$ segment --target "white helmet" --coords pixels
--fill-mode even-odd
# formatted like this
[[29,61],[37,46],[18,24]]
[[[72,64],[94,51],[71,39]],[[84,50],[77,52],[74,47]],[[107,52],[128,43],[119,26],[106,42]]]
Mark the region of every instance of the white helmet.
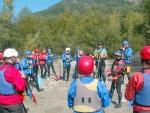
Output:
[[18,53],[15,49],[9,48],[5,50],[4,53],[4,57],[10,57],[14,56],[17,57],[18,55]]
[[70,51],[71,50],[68,46],[66,49],[66,51]]

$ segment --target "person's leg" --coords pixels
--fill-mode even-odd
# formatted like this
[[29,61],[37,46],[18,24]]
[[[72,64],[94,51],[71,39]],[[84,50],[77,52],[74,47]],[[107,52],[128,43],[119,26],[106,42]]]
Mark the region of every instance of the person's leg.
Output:
[[40,92],[38,91],[43,91],[45,89],[43,88],[39,88],[38,80],[36,76],[34,75],[30,75],[30,76],[33,80],[35,82],[37,91]]
[[56,74],[53,63],[49,64],[51,65],[52,70],[55,75],[56,75]]
[[122,77],[120,76],[118,79],[117,83],[116,84],[116,88],[118,96],[118,102],[117,106],[114,107],[116,108],[120,108],[121,106],[122,95],[121,90],[122,81]]
[[127,73],[128,81],[129,81],[131,77],[130,73]]
[[0,105],[0,113],[10,113],[6,111],[5,110],[5,106],[4,105]]
[[96,63],[97,76],[95,77],[98,78],[101,82],[101,72],[99,63]]
[[122,84],[124,84],[124,73],[122,76]]
[[68,67],[64,66],[63,67],[63,80],[65,80],[66,71],[67,69],[66,68]]
[[50,63],[48,61],[47,65],[48,71],[48,77],[50,77]]
[[77,77],[73,79],[79,78],[78,77],[78,63],[76,63],[75,68],[75,77]]
[[41,73],[41,77],[43,77],[43,65],[40,64]]
[[[8,105],[8,106],[5,106],[4,112],[2,112],[2,113],[23,113],[23,106],[22,103],[21,104],[16,104],[16,105]],[[0,112],[1,113],[1,112]]]
[[101,71],[101,75],[103,79],[104,84],[106,81],[105,71],[105,67],[103,66],[99,67],[102,69],[100,69]]
[[67,67],[67,81],[69,81],[70,72],[71,66]]
[[44,77],[46,77],[47,69],[47,68],[46,64],[43,65],[45,72],[44,73]]
[[112,81],[111,87],[110,90],[110,98],[112,99],[114,93],[115,87],[115,82]]

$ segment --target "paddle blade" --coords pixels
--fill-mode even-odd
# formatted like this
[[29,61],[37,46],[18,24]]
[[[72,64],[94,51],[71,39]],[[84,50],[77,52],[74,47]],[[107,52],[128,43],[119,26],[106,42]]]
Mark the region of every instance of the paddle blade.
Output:
[[43,84],[42,79],[42,77],[40,76],[38,76],[38,84],[41,85]]

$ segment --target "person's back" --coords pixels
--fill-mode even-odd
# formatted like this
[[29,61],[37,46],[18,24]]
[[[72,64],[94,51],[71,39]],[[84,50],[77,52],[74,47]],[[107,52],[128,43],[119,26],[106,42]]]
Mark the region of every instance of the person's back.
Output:
[[92,73],[94,66],[94,62],[92,58],[88,56],[82,56],[78,63],[79,72],[84,76],[79,79],[73,81],[70,87],[68,94],[68,104],[69,108],[73,109],[74,111],[74,113],[86,113],[84,112],[93,113],[103,113],[103,108],[108,107],[110,104],[110,99],[108,91],[104,85],[98,80],[91,77],[90,76],[91,72]]
[[13,49],[6,49],[4,52],[4,56],[5,64],[3,64],[0,68],[0,113],[23,113],[23,100],[24,98],[22,94],[24,91],[27,84],[24,78],[25,78],[25,76],[20,74],[19,70],[15,67],[14,68],[15,61],[16,63],[16,58],[18,55],[18,53]]
[[141,51],[140,56],[141,54],[141,60],[143,67],[142,71],[137,72],[132,75],[132,77],[127,85],[125,93],[125,98],[130,101],[133,100],[134,104],[133,102],[133,113],[150,113],[150,97],[149,99],[150,92],[149,87],[150,89],[150,83],[149,85],[150,81],[150,46],[145,46]]

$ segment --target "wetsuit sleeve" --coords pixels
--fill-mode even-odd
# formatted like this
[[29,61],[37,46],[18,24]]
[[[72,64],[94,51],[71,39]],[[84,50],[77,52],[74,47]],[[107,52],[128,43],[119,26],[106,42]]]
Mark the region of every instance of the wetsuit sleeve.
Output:
[[125,97],[128,101],[132,101],[130,100],[134,99],[135,93],[140,90],[141,90],[142,86],[143,88],[144,81],[144,77],[143,77],[141,72],[136,72],[138,73],[133,74],[131,78],[126,87],[125,93]]
[[111,101],[108,90],[107,89],[104,84],[102,84],[99,80],[98,82],[97,92],[99,97],[100,98],[101,98],[102,103],[102,107],[105,108],[109,106],[111,102]]
[[55,59],[59,58],[57,56],[53,55],[53,58]]
[[126,57],[127,57],[127,58],[132,56],[133,52],[134,51],[130,48],[127,48],[129,49],[124,52]]
[[71,83],[68,93],[68,107],[71,108],[73,107],[74,102],[74,98],[76,95],[76,80],[75,80]]
[[70,62],[72,62],[73,58],[72,60],[72,55],[70,55]]
[[64,53],[62,56],[62,58],[63,62],[67,60],[66,56],[65,55]]
[[23,92],[25,88],[27,85],[26,81],[24,81],[26,80],[22,78],[20,73],[17,68],[13,68],[12,72],[11,73],[13,80],[12,78],[12,83],[17,91],[19,92]]

